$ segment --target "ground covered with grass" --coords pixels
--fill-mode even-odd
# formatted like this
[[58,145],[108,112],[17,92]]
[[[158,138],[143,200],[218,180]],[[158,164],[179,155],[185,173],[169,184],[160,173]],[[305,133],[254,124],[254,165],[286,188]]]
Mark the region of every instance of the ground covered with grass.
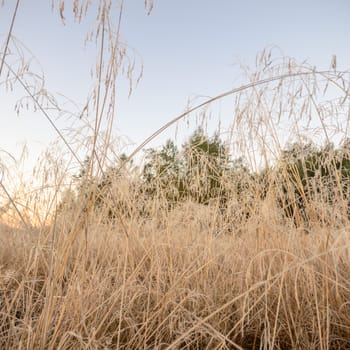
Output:
[[[117,223],[101,223],[97,218],[91,217],[87,226],[60,216],[56,223],[42,231],[1,227],[0,275],[1,310],[0,319],[0,347],[6,349],[19,348],[74,349],[343,349],[350,347],[350,331],[349,302],[350,298],[349,229],[310,227],[307,233],[291,225],[281,224],[260,214],[258,222],[250,221],[241,235],[225,234],[214,235],[203,219],[203,206],[191,204],[192,212],[183,210],[158,218],[149,218],[142,221],[124,220],[124,229]],[[127,227],[129,238],[122,231]],[[201,217],[196,217],[194,212],[200,213]]]
[[[258,53],[253,69],[242,64],[242,84],[195,104],[189,103],[184,112],[162,125],[131,151],[115,129],[119,113],[118,96],[124,85],[118,85],[122,74],[128,79],[129,96],[143,75],[142,63],[138,69],[132,52],[120,36],[124,2],[114,1],[73,1],[73,16],[78,25],[90,10],[96,25],[87,33],[86,42],[96,45],[96,62],[91,71],[92,90],[83,104],[72,102],[73,107],[59,94],[50,94],[46,88],[44,73],[35,66],[32,53],[13,37],[18,1],[1,52],[0,74],[7,93],[18,87],[24,96],[14,105],[17,113],[31,106],[55,132],[58,138],[40,157],[29,177],[20,169],[27,150],[18,160],[5,149],[0,152],[0,349],[128,349],[133,350],[172,349],[298,349],[317,350],[350,349],[350,208],[349,71],[338,71],[336,56],[332,56],[331,69],[321,71],[306,62],[299,63],[291,57],[275,56],[276,48]],[[178,140],[169,140],[161,148],[148,148],[151,141],[176,124],[176,131],[193,122],[197,128],[181,147]],[[228,97],[232,106],[227,126],[223,127],[218,116],[218,126],[212,137],[207,135],[212,110]],[[64,23],[66,0],[51,2]],[[148,14],[152,11],[153,1],[144,0]]]

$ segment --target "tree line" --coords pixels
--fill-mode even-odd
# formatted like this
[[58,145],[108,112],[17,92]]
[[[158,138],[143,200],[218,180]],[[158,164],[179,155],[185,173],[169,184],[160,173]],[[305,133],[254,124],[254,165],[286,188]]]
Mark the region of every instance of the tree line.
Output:
[[[120,165],[127,157],[122,154],[120,163],[108,168],[100,178],[87,176],[88,160],[75,178],[76,190],[75,198],[88,198],[94,210],[106,210],[108,219],[116,219],[120,213],[127,213],[148,216],[148,212],[146,202],[159,201],[167,211],[187,200],[204,205],[215,203],[223,213],[234,199],[243,221],[254,213],[257,201],[265,199],[267,195],[273,193],[275,201],[286,217],[292,219],[297,226],[315,220],[322,220],[326,217],[320,214],[315,203],[331,207],[337,205],[344,218],[348,219],[350,212],[350,140],[345,140],[338,148],[329,143],[320,148],[311,143],[295,143],[283,150],[276,162],[257,172],[250,169],[242,158],[232,159],[229,149],[217,133],[210,137],[198,128],[180,148],[172,140],[168,140],[160,149],[147,149],[144,164],[130,185],[130,170],[120,169]],[[122,192],[122,181],[129,186],[128,193],[130,201]]]

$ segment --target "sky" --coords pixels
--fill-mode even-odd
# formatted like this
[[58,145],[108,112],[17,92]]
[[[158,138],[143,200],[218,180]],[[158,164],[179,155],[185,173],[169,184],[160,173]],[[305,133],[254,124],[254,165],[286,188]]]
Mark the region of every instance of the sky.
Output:
[[[143,78],[129,98],[127,80],[121,80],[119,84],[117,107],[114,128],[116,135],[121,135],[131,144],[136,146],[167,122],[185,110],[188,101],[217,95],[241,84],[239,62],[252,65],[258,52],[267,47],[278,46],[284,55],[307,61],[320,69],[329,69],[332,55],[337,54],[338,67],[342,69],[350,68],[350,47],[348,43],[350,36],[350,2],[346,0],[186,0],[154,0],[154,8],[148,17],[143,0],[126,0],[121,27],[122,41],[135,50],[136,61],[144,67]],[[71,1],[66,1],[67,22],[63,26],[57,11],[51,11],[51,0],[21,0],[13,31],[14,37],[26,45],[38,61],[37,67],[44,71],[47,90],[55,94],[62,94],[82,107],[92,87],[89,71],[94,64],[97,52],[93,45],[84,46],[85,33],[93,24],[94,17],[91,13],[80,25],[70,19]],[[28,144],[30,165],[34,164],[35,158],[58,136],[40,112],[22,110],[18,116],[14,110],[15,103],[24,93],[18,85],[12,93],[0,86],[0,150],[4,150],[18,158],[24,143]],[[0,8],[0,46],[2,52],[16,0],[6,0],[4,6]],[[231,101],[221,104],[212,116],[213,125],[220,119],[229,120],[233,118],[227,105]],[[176,131],[172,128],[155,140],[151,145],[162,144],[166,138],[174,136]],[[71,121],[63,118],[55,122],[62,131],[69,126]]]

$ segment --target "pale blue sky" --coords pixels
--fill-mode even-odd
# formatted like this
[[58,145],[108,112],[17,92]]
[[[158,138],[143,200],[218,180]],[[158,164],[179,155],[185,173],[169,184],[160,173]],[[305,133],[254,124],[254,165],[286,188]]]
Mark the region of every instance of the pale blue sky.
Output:
[[[248,64],[254,62],[256,54],[267,46],[276,45],[287,55],[302,60],[307,59],[309,63],[321,69],[328,69],[332,55],[336,53],[339,68],[350,68],[350,2],[346,0],[240,0],[154,0],[154,9],[149,17],[143,7],[143,0],[126,0],[122,28],[122,38],[141,55],[144,66],[144,76],[131,98],[127,98],[128,87],[125,81],[120,82],[119,111],[115,121],[115,132],[128,136],[136,145],[161,126],[184,110],[188,98],[201,95],[214,96],[238,85],[239,67],[235,64],[239,60]],[[63,27],[56,12],[51,13],[51,0],[21,0],[13,34],[29,47],[40,62],[45,73],[47,86],[50,91],[61,93],[82,104],[90,89],[89,70],[95,59],[95,53],[92,46],[87,49],[82,48],[86,30],[91,26],[93,18],[89,18],[79,25],[69,21]],[[24,92],[20,89],[13,94],[5,94],[4,88],[0,88],[0,117],[2,121],[0,132],[0,148],[18,155],[19,145],[26,140],[35,154],[57,136],[40,113],[24,113],[18,116],[13,112],[14,98]],[[15,1],[7,0],[5,7],[0,7],[0,47],[3,46]],[[174,128],[153,144],[162,143],[165,138],[174,134]],[[224,107],[221,118],[229,120],[232,116]],[[65,120],[58,121],[59,128],[65,128]],[[72,11],[68,4],[66,12]]]

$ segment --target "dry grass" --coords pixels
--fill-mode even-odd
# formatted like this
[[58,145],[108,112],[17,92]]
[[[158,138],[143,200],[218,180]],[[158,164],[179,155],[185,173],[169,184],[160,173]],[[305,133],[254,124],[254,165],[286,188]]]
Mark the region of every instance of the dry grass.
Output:
[[[349,89],[348,72],[336,72],[336,60],[332,59],[332,71],[320,71],[289,58],[276,59],[266,50],[258,56],[256,71],[246,73],[247,83],[190,108],[157,131],[131,153],[130,159],[166,128],[217,101],[227,97],[233,97],[233,121],[227,132],[227,145],[234,156],[245,156],[251,173],[267,168],[268,187],[244,173],[229,174],[220,179],[230,195],[223,211],[217,197],[206,206],[186,200],[169,210],[161,186],[154,196],[147,196],[140,189],[139,174],[128,172],[125,161],[121,166],[127,176],[114,179],[101,210],[95,210],[96,186],[88,196],[81,192],[70,198],[68,169],[81,166],[83,157],[89,157],[86,177],[102,178],[108,165],[113,165],[112,132],[117,84],[120,74],[125,71],[132,91],[135,63],[119,38],[123,1],[116,6],[110,0],[98,2],[96,26],[87,38],[98,46],[98,58],[93,77],[95,85],[88,102],[78,114],[67,113],[79,123],[63,134],[56,126],[54,112],[62,118],[63,108],[45,89],[43,75],[32,71],[27,54],[11,36],[12,23],[4,50],[1,54],[0,83],[10,89],[19,85],[27,95],[21,104],[30,100],[56,130],[63,146],[68,150],[71,157],[47,153],[34,174],[36,189],[33,184],[22,181],[10,190],[7,183],[15,177],[4,170],[9,167],[0,158],[1,182],[6,200],[1,208],[1,218],[12,225],[0,225],[0,349],[333,349],[350,349],[350,239],[350,226],[341,179],[336,171],[334,197],[329,202],[329,183],[314,187],[318,178],[306,179],[306,187],[321,189],[316,198],[309,198],[305,209],[310,219],[307,227],[287,216],[280,204],[282,184],[291,180],[280,154],[287,143],[313,140],[339,143],[349,136]],[[93,4],[89,1],[74,1],[73,11],[76,20],[81,21]],[[53,1],[65,22],[65,0]],[[199,173],[193,184],[199,191],[207,174]],[[108,218],[110,208],[120,208],[113,221]],[[153,2],[145,0],[146,10],[151,11]],[[292,190],[287,186],[286,198],[292,199]],[[9,48],[13,54],[13,62],[5,55]],[[62,198],[66,199],[65,206],[58,207]],[[329,167],[334,168],[334,162],[330,156]],[[244,190],[237,191],[238,181]],[[141,215],[140,207],[148,214]]]
[[[330,228],[324,229],[312,228],[308,236],[294,228],[274,224],[269,218],[259,217],[260,224],[248,226],[243,236],[229,235],[213,236],[205,225],[194,223],[189,210],[178,215],[172,213],[160,223],[157,217],[141,222],[124,218],[130,235],[127,239],[117,224],[101,224],[99,218],[90,218],[87,233],[77,224],[68,225],[64,217],[46,232],[31,232],[9,229],[1,233],[1,287],[0,348],[91,349],[115,348],[128,349],[273,349],[343,349],[350,346],[350,323],[348,306],[350,294],[349,241],[349,228],[336,232]],[[197,219],[202,220],[202,207],[199,215]]]

